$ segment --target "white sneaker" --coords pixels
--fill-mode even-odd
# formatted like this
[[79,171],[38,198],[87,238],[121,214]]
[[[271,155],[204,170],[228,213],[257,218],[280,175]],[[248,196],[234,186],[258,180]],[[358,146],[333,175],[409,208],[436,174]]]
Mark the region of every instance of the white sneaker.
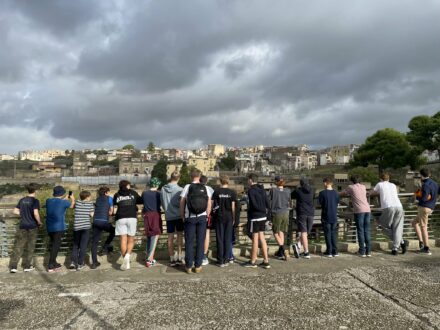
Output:
[[24,268],[24,272],[30,272],[36,269],[35,268],[34,266],[29,266],[28,268]]
[[128,254],[127,253],[123,259],[123,262],[120,269],[124,271],[130,269],[130,255]]
[[209,261],[207,257],[205,256],[202,261],[202,266],[204,266],[209,265]]
[[11,268],[10,271],[10,273],[17,273],[17,269],[15,268]]

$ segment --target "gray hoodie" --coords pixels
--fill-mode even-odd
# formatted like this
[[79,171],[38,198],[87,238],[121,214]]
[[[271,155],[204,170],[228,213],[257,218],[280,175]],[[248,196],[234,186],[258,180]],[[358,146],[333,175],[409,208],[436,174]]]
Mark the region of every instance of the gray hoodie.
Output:
[[161,188],[161,201],[162,207],[165,212],[165,218],[167,221],[172,220],[180,219],[180,194],[183,188],[179,186],[175,183],[169,183]]

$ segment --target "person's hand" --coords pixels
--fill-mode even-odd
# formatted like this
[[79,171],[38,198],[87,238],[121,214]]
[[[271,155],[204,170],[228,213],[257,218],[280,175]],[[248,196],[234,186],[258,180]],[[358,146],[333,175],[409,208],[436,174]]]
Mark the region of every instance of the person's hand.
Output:
[[37,224],[39,228],[40,227],[43,225],[42,222],[38,222]]

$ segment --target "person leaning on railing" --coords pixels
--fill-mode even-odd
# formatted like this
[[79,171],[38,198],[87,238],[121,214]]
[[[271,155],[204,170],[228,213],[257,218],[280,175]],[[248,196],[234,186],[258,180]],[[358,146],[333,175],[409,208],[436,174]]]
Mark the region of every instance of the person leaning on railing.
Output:
[[383,233],[391,239],[393,243],[393,247],[391,253],[396,256],[400,247],[402,254],[406,253],[409,243],[407,240],[403,240],[404,210],[398,195],[397,189],[394,184],[389,182],[390,178],[389,173],[383,173],[381,176],[381,182],[378,183],[370,194],[371,197],[380,196],[380,203],[382,211],[379,220],[379,224],[381,225]]
[[20,200],[14,210],[14,214],[19,215],[20,219],[19,229],[16,236],[16,239],[10,261],[9,269],[11,273],[16,273],[19,260],[22,258],[22,261],[24,272],[31,272],[34,268],[32,264],[33,256],[38,233],[38,228],[42,225],[39,213],[40,205],[39,200],[35,198],[37,190],[37,184],[32,183],[27,185],[28,195]]
[[46,199],[46,226],[51,243],[50,250],[50,254],[48,266],[48,272],[51,273],[61,270],[61,265],[56,260],[61,244],[62,238],[67,228],[65,221],[65,214],[67,209],[71,208],[73,209],[75,205],[75,197],[70,193],[66,198],[66,190],[61,186],[56,186],[53,190],[53,198]]
[[348,186],[340,195],[342,197],[351,197],[353,208],[359,246],[359,257],[371,257],[371,209],[367,197],[367,193],[365,185],[361,184],[361,180],[359,176],[354,175],[349,179],[353,184]]
[[429,239],[427,226],[429,217],[432,213],[435,208],[436,203],[438,195],[439,186],[435,181],[430,178],[431,174],[428,169],[422,169],[420,170],[422,185],[422,187],[420,191],[416,193],[416,197],[419,203],[418,206],[418,214],[413,223],[419,242],[420,252],[424,254],[431,255],[431,252],[429,248]]

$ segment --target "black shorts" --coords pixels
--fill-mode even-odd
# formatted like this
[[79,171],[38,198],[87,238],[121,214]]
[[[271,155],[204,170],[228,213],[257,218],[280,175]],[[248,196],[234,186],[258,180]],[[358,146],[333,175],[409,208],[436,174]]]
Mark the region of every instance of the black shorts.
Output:
[[266,230],[266,224],[267,220],[261,220],[259,221],[251,221],[250,228],[250,232],[253,233],[265,232]]
[[312,229],[314,220],[314,216],[312,216],[300,215],[297,219],[298,231],[302,233],[307,232],[305,233],[310,234]]

